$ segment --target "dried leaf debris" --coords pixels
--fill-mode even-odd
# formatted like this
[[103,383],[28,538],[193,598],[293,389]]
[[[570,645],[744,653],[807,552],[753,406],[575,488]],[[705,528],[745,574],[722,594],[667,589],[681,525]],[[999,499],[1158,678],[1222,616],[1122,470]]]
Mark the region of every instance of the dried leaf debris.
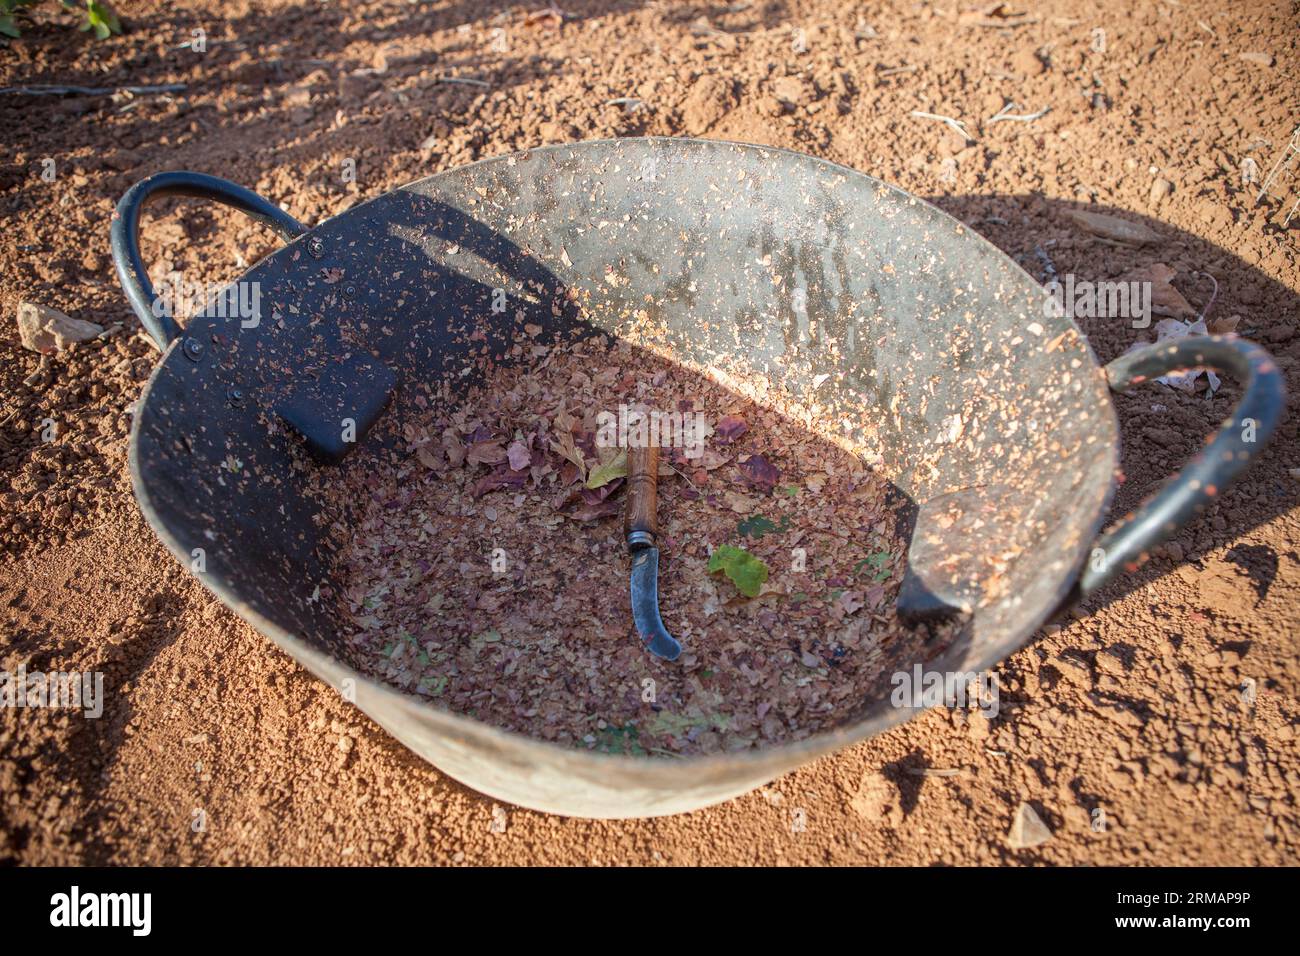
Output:
[[[525,365],[485,367],[482,383],[441,407],[412,408],[384,426],[395,434],[379,461],[350,463],[331,493],[337,501],[338,601],[347,620],[346,653],[359,669],[438,706],[543,740],[620,754],[673,755],[743,750],[797,739],[850,722],[887,678],[885,660],[917,639],[898,622],[891,607],[903,573],[905,546],[888,482],[850,451],[810,432],[811,410],[774,391],[762,406],[707,378],[622,341],[592,338],[531,348]],[[687,648],[677,663],[658,662],[639,645],[628,608],[628,562],[621,530],[627,451],[616,441],[620,410],[642,405],[661,414],[650,426],[662,446],[660,491],[661,605],[666,624]]]

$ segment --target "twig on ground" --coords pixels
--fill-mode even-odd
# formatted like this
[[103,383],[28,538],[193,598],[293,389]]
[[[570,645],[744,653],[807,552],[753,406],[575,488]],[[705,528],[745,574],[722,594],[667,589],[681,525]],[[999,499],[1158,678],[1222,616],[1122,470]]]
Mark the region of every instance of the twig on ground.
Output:
[[438,78],[437,82],[444,83],[467,85],[484,88],[490,88],[490,83],[485,81],[472,78],[447,76]]
[[574,15],[560,8],[553,1],[545,8],[525,14],[524,20],[525,26],[530,26],[544,19],[551,18],[561,23],[567,20],[574,19]]
[[695,493],[700,494],[699,490],[689,477],[670,463],[667,465],[672,471],[686,482]]
[[877,76],[882,78],[907,73],[912,73],[919,69],[918,65],[913,64],[885,69],[878,72]]
[[625,107],[627,113],[634,113],[646,108],[644,101],[636,97],[619,97],[608,100],[604,104],[605,106],[616,105],[620,105]]
[[985,121],[986,125],[997,122],[1004,121],[1029,122],[1035,121],[1050,112],[1051,106],[1036,112],[1027,114],[1014,114],[1009,111],[1016,109],[1018,104],[1008,103],[994,115]]
[[165,84],[156,86],[85,87],[77,86],[38,85],[0,88],[0,94],[40,95],[112,95],[120,93],[127,93],[133,95],[143,95],[181,92],[187,89],[187,84]]
[[968,140],[974,142],[974,138],[967,129],[962,121],[951,117],[917,110],[912,110],[910,116],[941,121]]
[[1219,285],[1214,276],[1207,272],[1201,271],[1191,273],[1196,278],[1203,276],[1210,279],[1213,284],[1212,294],[1199,314],[1197,321],[1205,321],[1216,300],[1219,289]]

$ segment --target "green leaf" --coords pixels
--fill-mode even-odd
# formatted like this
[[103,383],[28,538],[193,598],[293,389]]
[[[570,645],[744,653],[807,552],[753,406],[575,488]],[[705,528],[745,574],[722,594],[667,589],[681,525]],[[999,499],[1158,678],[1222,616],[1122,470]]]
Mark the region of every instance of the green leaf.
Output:
[[649,733],[656,736],[661,735],[680,736],[694,729],[726,731],[730,725],[730,718],[723,714],[676,714],[666,710],[657,713],[646,729]]
[[627,473],[627,450],[625,448],[608,461],[591,470],[586,482],[586,488],[591,489],[597,489],[620,477],[625,477]]
[[770,532],[783,532],[787,530],[790,524],[790,519],[788,515],[783,515],[779,524],[773,522],[764,516],[757,515],[737,523],[737,530],[741,535],[757,539]]
[[761,515],[757,515],[739,522],[737,529],[740,535],[757,539],[768,533],[777,530],[776,523]]
[[12,38],[20,38],[21,34],[15,23],[14,18],[9,14],[0,15],[0,34],[8,36]]
[[646,752],[639,742],[639,731],[635,723],[629,722],[621,727],[608,726],[596,735],[596,747],[604,753],[640,756],[644,756]]
[[892,558],[888,551],[880,551],[872,554],[857,563],[854,570],[855,575],[861,573],[864,567],[869,567],[875,571],[871,578],[872,581],[878,583],[890,577],[892,572],[888,565]]
[[418,682],[417,686],[421,691],[426,691],[428,696],[441,696],[445,689],[449,681],[449,677],[445,675],[437,675],[430,677],[424,677]]
[[82,25],[81,29],[93,29],[98,39],[103,40],[116,33],[121,33],[121,26],[119,20],[110,8],[97,0],[86,0],[86,23]]
[[764,562],[747,551],[730,545],[721,545],[711,554],[708,565],[708,570],[711,574],[722,570],[741,593],[748,597],[755,597],[760,593],[762,585],[768,578],[769,570]]

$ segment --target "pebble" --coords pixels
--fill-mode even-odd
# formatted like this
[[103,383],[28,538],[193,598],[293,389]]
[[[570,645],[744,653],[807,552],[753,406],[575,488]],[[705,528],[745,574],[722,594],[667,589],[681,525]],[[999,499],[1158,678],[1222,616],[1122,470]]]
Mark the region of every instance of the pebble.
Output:
[[1007,837],[1008,845],[1015,850],[1033,848],[1051,840],[1052,832],[1028,803],[1022,802],[1018,807]]
[[34,388],[42,384],[50,372],[49,361],[43,354],[36,370],[23,379],[23,384],[30,388]]
[[1239,54],[1239,59],[1243,61],[1260,65],[1271,67],[1274,63],[1274,57],[1267,53],[1255,51],[1243,52]]
[[44,354],[49,354],[60,350],[73,343],[85,342],[102,334],[104,329],[98,324],[74,318],[47,306],[25,301],[18,304],[17,321],[22,345],[29,350]]
[[1149,195],[1149,201],[1152,206],[1157,206],[1173,192],[1173,185],[1169,180],[1162,178],[1156,178],[1152,183]]
[[1160,235],[1148,227],[1140,223],[1134,223],[1116,216],[1076,209],[1066,211],[1067,215],[1079,226],[1089,233],[1119,242],[1140,245],[1160,241]]

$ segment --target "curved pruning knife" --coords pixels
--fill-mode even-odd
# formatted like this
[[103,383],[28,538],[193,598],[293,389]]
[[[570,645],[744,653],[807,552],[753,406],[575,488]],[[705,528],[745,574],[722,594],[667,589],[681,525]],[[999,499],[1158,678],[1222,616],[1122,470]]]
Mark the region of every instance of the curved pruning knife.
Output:
[[624,520],[624,533],[631,560],[630,587],[631,607],[636,629],[650,652],[671,662],[681,654],[681,644],[669,634],[663,624],[658,608],[658,573],[659,551],[655,545],[657,530],[657,494],[658,446],[628,447],[628,490]]

